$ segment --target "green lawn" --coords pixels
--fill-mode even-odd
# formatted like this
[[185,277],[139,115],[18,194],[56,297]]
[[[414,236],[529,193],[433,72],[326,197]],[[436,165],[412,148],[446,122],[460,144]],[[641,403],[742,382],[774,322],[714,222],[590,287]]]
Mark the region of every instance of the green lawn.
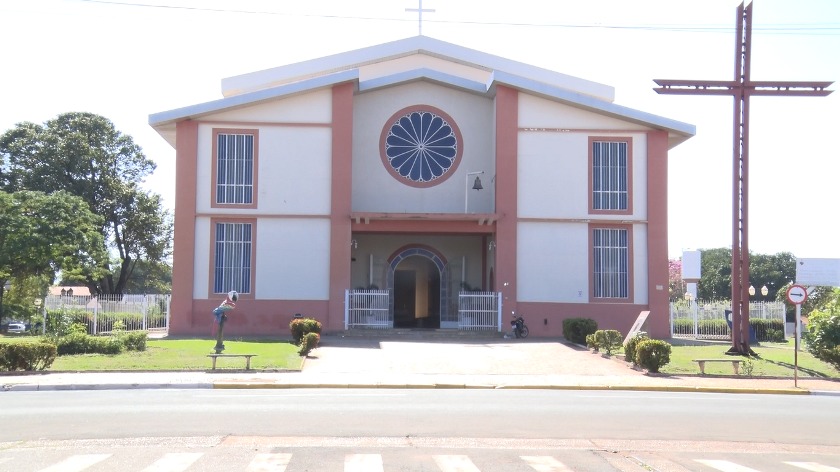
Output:
[[[205,356],[214,352],[215,339],[148,339],[146,352],[126,352],[116,355],[86,354],[82,355],[59,356],[48,371],[83,371],[158,370],[209,370],[212,361]],[[224,354],[258,354],[251,361],[251,368],[261,370],[302,370],[303,358],[298,355],[298,347],[285,340],[238,340],[226,340]],[[244,368],[246,361],[242,358],[218,358],[216,368]],[[8,337],[0,337],[0,342],[34,342],[40,338],[34,337]]]
[[[759,377],[788,377],[793,378],[795,361],[794,356],[793,342],[785,343],[762,343],[751,348],[759,357],[749,359],[741,368],[741,375],[746,375],[752,368],[752,376]],[[662,368],[661,372],[667,374],[699,374],[699,368],[696,362],[692,362],[693,359],[744,358],[725,354],[731,345],[722,343],[697,346],[672,346],[671,362]],[[804,377],[840,378],[840,373],[830,365],[815,358],[805,350],[804,344],[798,354],[798,377]],[[733,375],[732,364],[724,363],[706,363],[705,370],[707,375]]]
[[[57,357],[49,371],[185,370],[207,370],[210,366],[210,359],[205,356],[211,353],[216,339],[166,339],[149,339],[145,352],[127,352],[117,355],[78,355]],[[262,339],[256,340],[237,339],[225,341],[225,354],[258,354],[252,360],[252,368],[259,370],[298,370],[302,369],[303,359],[298,354],[298,347],[283,339]],[[742,367],[741,374],[746,375],[751,368],[752,376],[761,376],[794,378],[794,357],[793,342],[785,343],[764,343],[752,347],[759,357],[750,359],[748,365]],[[691,359],[730,358],[724,353],[731,347],[727,342],[694,346],[672,345],[671,362],[660,370],[665,374],[699,374],[699,366]],[[803,347],[798,356],[799,377],[804,377],[840,378],[840,372],[806,352]],[[706,375],[732,375],[732,366],[726,363],[711,363],[706,365]],[[244,368],[244,358],[219,358],[217,368]],[[40,338],[27,336],[0,336],[0,342],[35,342]],[[613,355],[623,358],[624,353],[620,350]]]

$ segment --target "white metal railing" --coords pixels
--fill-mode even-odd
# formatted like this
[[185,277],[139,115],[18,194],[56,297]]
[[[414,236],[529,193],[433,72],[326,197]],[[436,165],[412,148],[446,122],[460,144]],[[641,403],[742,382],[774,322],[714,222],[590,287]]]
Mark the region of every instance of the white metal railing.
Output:
[[44,308],[45,317],[56,311],[65,311],[75,318],[73,322],[79,322],[87,325],[89,334],[99,334],[111,332],[117,322],[121,322],[123,329],[127,331],[145,330],[150,331],[168,331],[171,295],[111,295],[87,296],[48,295],[45,299]]
[[467,292],[463,291],[459,292],[458,309],[458,328],[462,330],[496,330],[501,332],[501,313],[502,307],[501,296],[501,292]]
[[394,321],[391,309],[391,301],[390,290],[358,290],[345,290],[345,329],[356,328],[365,328],[382,329],[393,328]]
[[[731,304],[727,301],[705,302],[701,301],[691,302],[670,302],[670,320],[672,336],[680,338],[713,339],[731,339],[731,330],[724,311],[731,310]],[[783,327],[785,320],[785,307],[783,302],[753,302],[749,303],[750,311],[750,319],[778,319]]]

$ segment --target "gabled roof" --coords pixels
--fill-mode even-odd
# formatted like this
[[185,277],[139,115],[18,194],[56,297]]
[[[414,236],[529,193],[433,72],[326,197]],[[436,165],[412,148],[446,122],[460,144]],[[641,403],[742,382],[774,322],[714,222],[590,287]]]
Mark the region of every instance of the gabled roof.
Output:
[[[670,148],[695,135],[695,126],[614,104],[614,89],[608,86],[470,49],[424,36],[418,36],[293,64],[222,79],[223,99],[149,115],[149,123],[174,146],[174,130],[176,122],[228,110],[248,106],[329,87],[346,82],[355,82],[357,91],[363,92],[419,80],[430,81],[472,93],[491,97],[495,95],[495,85],[501,84],[560,103],[668,132]],[[428,56],[484,72],[485,81],[477,80],[475,75],[439,70],[433,67],[421,66],[377,74],[362,74],[366,67],[418,55]]]

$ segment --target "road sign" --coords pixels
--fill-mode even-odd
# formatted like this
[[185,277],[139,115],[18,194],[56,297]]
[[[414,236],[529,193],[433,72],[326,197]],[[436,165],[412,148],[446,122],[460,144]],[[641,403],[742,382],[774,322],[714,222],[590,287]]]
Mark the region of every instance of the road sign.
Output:
[[836,287],[840,286],[840,259],[816,258],[798,258],[796,265],[796,283],[801,285],[828,286]]
[[790,287],[787,291],[786,295],[788,300],[793,304],[800,305],[807,300],[807,290],[804,286],[795,284]]

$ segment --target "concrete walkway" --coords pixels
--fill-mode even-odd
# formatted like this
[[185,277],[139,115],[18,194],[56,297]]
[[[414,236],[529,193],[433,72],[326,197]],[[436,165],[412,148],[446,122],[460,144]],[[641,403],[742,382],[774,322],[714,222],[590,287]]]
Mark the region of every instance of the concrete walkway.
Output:
[[560,340],[466,339],[439,339],[433,340],[389,338],[375,339],[355,337],[324,336],[320,347],[314,350],[306,361],[302,372],[277,372],[228,370],[181,372],[30,373],[24,374],[13,373],[0,376],[0,391],[172,388],[519,388],[698,391],[743,393],[826,394],[840,395],[840,381],[827,379],[780,379],[752,378],[743,376],[677,375],[650,375],[632,368],[621,356],[608,358]]

